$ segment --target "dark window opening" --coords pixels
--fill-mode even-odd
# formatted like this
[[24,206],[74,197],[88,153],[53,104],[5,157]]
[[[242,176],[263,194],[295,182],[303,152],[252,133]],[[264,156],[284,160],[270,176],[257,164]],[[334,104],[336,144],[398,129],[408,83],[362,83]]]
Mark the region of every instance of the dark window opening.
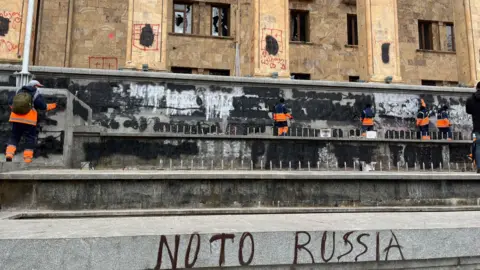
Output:
[[349,76],[349,82],[357,82],[361,79],[360,78],[359,76]]
[[437,86],[437,81],[431,80],[423,80],[421,81],[422,85],[427,86]]
[[419,49],[426,50],[433,50],[433,39],[432,26],[432,22],[420,21],[418,22],[419,40]]
[[192,5],[190,4],[174,3],[174,7],[173,26],[174,33],[191,34],[192,32]]
[[452,23],[448,23],[447,25],[446,23],[447,41],[447,50],[450,51],[456,51],[455,44],[455,39],[454,26]]
[[212,9],[212,26],[211,28],[212,32],[212,36],[225,36],[223,37],[229,36],[229,8],[227,7],[213,6]]
[[308,16],[309,16],[308,12],[304,11],[291,11],[290,29],[291,31],[291,41],[296,41],[307,42],[309,41],[308,32]]
[[220,76],[230,76],[230,70],[209,70],[209,75]]
[[348,45],[351,45],[358,46],[358,30],[357,15],[353,14],[347,14],[347,27],[348,41]]
[[309,80],[311,79],[311,75],[310,74],[300,73],[291,73],[291,77],[296,80]]
[[171,67],[171,72],[174,73],[191,74],[192,74],[192,68],[176,67]]

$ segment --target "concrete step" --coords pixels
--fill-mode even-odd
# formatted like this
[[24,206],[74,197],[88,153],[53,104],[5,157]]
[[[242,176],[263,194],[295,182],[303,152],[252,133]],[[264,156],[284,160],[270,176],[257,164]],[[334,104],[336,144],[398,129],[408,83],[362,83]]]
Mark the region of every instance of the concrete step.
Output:
[[0,264],[3,269],[96,269],[107,270],[199,268],[215,269],[222,267],[236,267],[244,269],[313,269],[414,269],[422,267],[430,269],[478,269],[480,261],[480,211],[469,212],[423,213],[379,213],[313,214],[218,216],[148,217],[20,220],[0,219]]
[[473,173],[405,172],[373,172],[368,173],[350,172],[332,172],[294,171],[290,172],[268,171],[121,171],[109,170],[105,171],[59,170],[31,170],[0,173],[0,207],[4,210],[103,210],[130,209],[202,209],[215,208],[219,209],[248,208],[309,207],[370,207],[403,206],[479,206],[480,200],[480,175]]

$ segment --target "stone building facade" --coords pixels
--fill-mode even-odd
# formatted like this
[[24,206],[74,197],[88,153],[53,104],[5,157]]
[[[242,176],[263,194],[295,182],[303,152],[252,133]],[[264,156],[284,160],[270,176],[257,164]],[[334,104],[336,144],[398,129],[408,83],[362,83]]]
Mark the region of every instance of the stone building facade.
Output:
[[[473,85],[480,77],[480,1],[458,0],[206,0],[35,0],[33,39],[31,50],[32,65],[103,69],[130,69],[218,75],[270,77],[341,81],[386,81],[431,85]],[[19,63],[22,57],[28,0],[0,0],[0,63]]]

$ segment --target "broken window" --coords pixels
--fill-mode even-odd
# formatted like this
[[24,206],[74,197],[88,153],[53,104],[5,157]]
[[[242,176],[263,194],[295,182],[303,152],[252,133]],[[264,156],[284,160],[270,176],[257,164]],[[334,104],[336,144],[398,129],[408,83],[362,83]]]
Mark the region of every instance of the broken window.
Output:
[[454,26],[452,23],[448,23],[447,25],[446,23],[447,41],[447,50],[450,51],[455,51],[455,41]]
[[229,36],[229,8],[224,6],[213,6],[212,9],[212,26],[211,30],[212,32],[212,36]]
[[419,33],[419,49],[424,50],[433,50],[433,37],[432,26],[432,22],[423,21],[419,21],[418,23]]
[[174,6],[174,22],[173,20],[174,33],[191,34],[192,32],[192,5],[190,4],[181,4],[175,3]]
[[347,27],[348,41],[348,45],[358,46],[358,32],[357,19],[357,15],[353,14],[347,14]]
[[291,37],[291,41],[297,41],[308,42],[308,12],[306,11],[291,11],[290,26]]

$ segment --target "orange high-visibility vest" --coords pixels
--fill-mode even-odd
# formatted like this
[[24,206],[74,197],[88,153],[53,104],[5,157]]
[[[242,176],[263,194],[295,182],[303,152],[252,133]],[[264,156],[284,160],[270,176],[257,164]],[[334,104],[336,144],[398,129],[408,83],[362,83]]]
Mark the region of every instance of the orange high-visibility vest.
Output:
[[[36,126],[37,125],[38,115],[37,111],[32,107],[32,108],[27,114],[21,115],[17,114],[12,111],[10,115],[9,122],[19,123]],[[32,103],[34,103],[38,95],[38,90],[37,90],[32,98]],[[17,95],[21,89],[20,89],[16,91]]]
[[426,115],[425,112],[419,112],[422,113],[422,117],[418,118],[417,117],[416,124],[418,126],[422,126],[429,125],[430,120],[429,119],[428,112]]
[[451,126],[451,124],[446,114],[440,113],[439,117],[438,115],[437,118],[437,128],[447,128]]

